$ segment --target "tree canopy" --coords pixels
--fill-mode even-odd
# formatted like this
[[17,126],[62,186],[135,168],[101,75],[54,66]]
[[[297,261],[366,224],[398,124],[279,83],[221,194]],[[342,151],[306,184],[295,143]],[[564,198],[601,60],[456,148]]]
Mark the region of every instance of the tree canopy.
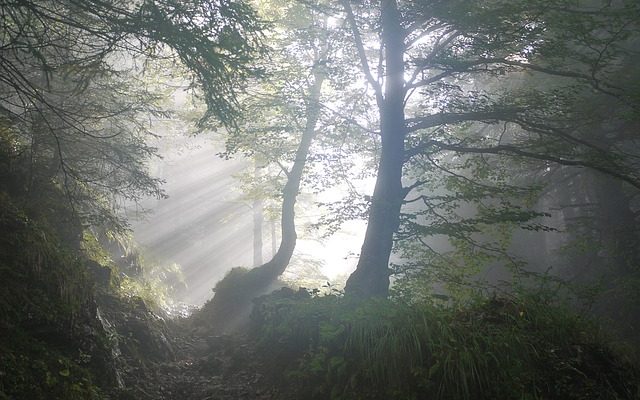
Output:
[[238,96],[245,80],[259,73],[250,62],[262,52],[260,30],[262,26],[251,7],[242,2],[174,1],[8,1],[2,3],[0,29],[2,44],[0,55],[0,111],[5,139],[13,142],[16,147],[13,157],[21,155],[31,170],[25,189],[31,192],[38,179],[55,180],[65,188],[71,202],[89,219],[113,219],[113,205],[120,199],[136,200],[145,195],[162,196],[161,182],[148,174],[146,162],[156,152],[147,139],[153,132],[151,121],[170,116],[170,110],[167,106],[168,82],[186,81],[201,96],[208,109],[199,119],[202,126],[215,119],[225,125],[233,125],[238,113]]
[[[462,170],[471,168],[469,155],[481,155],[483,160],[492,155],[543,161],[547,163],[591,168],[610,175],[637,187],[635,157],[623,156],[624,150],[604,145],[601,137],[590,137],[584,127],[594,114],[585,114],[580,102],[589,91],[609,98],[620,112],[618,119],[638,114],[634,95],[615,83],[619,74],[626,69],[625,63],[634,58],[633,41],[638,12],[637,5],[629,3],[575,6],[561,1],[553,4],[532,2],[437,2],[420,3],[384,1],[377,5],[354,5],[344,1],[344,15],[351,27],[353,44],[357,48],[364,76],[372,88],[380,112],[381,156],[376,187],[372,200],[367,234],[357,269],[347,285],[347,292],[386,296],[389,257],[394,235],[399,226],[402,204],[406,196],[428,183],[419,177],[410,183],[404,167],[412,165],[413,174],[422,161],[445,172],[453,170],[451,166],[444,168],[438,163],[449,154],[457,154]],[[535,76],[529,82],[545,79],[544,86],[523,83],[523,76]],[[526,218],[524,213],[511,214],[514,219]],[[510,215],[501,211],[501,218]]]

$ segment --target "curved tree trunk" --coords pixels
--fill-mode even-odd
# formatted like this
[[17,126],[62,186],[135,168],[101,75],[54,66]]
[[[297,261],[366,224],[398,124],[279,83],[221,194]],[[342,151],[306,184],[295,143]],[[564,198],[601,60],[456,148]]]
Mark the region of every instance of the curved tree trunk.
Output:
[[289,263],[296,245],[297,237],[295,225],[295,206],[310,147],[316,132],[316,126],[319,118],[321,89],[325,78],[325,73],[318,68],[313,74],[314,78],[307,101],[307,117],[304,131],[297,149],[294,163],[287,175],[287,181],[283,190],[282,197],[281,220],[281,240],[280,245],[274,257],[266,263],[252,270],[260,273],[266,281],[265,287],[279,277],[285,270]]
[[287,173],[287,181],[282,193],[281,224],[281,240],[279,248],[271,260],[248,271],[235,269],[216,285],[214,298],[205,307],[204,312],[214,331],[221,333],[227,333],[239,330],[247,323],[252,304],[254,298],[268,292],[270,287],[285,270],[289,263],[296,245],[297,237],[295,222],[295,206],[301,183],[303,173],[311,144],[316,133],[316,127],[320,113],[320,100],[321,90],[326,74],[323,68],[316,68],[313,72],[314,80],[307,97],[306,120],[305,127],[298,147],[293,165]]

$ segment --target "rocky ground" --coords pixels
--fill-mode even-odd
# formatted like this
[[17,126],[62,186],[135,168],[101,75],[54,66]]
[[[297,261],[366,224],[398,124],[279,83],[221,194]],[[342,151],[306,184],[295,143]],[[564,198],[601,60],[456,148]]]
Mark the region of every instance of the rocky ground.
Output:
[[[213,336],[205,329],[192,327],[188,320],[181,321],[168,321],[166,331],[167,341],[164,345],[171,350],[158,349],[165,359],[161,361],[154,360],[155,354],[140,354],[137,360],[131,358],[136,355],[124,350],[124,359],[129,358],[122,369],[124,387],[115,391],[114,396],[117,400],[247,400],[273,399],[276,394],[261,372],[261,367],[251,341],[244,335],[226,336]],[[138,334],[141,340],[153,340]],[[139,342],[140,348],[145,348]]]

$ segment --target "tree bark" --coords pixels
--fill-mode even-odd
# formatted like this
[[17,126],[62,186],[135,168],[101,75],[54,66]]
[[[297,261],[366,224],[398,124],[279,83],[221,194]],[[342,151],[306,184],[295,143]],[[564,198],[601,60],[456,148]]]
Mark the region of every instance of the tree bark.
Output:
[[[253,217],[253,267],[260,266],[263,262],[262,252],[263,254],[263,224],[264,218],[263,207],[263,203],[261,199],[257,198],[253,201],[252,207]],[[259,169],[257,163],[254,167],[254,178],[259,180]]]
[[384,50],[386,71],[384,97],[378,99],[378,105],[380,109],[382,146],[379,167],[369,215],[367,228],[358,264],[355,271],[348,279],[345,290],[346,295],[360,298],[377,297],[384,297],[388,295],[390,270],[388,266],[393,244],[393,236],[398,227],[400,211],[404,195],[402,184],[402,172],[404,160],[404,146],[406,131],[404,109],[404,35],[400,22],[400,14],[395,0],[383,0],[381,13],[382,31],[382,43]]

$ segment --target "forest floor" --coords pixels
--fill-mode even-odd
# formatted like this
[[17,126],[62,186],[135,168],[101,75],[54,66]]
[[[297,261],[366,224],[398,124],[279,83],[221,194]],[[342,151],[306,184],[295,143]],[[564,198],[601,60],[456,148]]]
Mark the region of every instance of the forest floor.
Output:
[[274,398],[275,394],[271,386],[260,372],[261,366],[252,344],[245,335],[229,336],[209,336],[205,331],[191,330],[179,324],[174,329],[172,341],[175,357],[173,361],[157,363],[129,370],[124,377],[125,388],[118,395],[118,400],[181,400],[257,400]]

